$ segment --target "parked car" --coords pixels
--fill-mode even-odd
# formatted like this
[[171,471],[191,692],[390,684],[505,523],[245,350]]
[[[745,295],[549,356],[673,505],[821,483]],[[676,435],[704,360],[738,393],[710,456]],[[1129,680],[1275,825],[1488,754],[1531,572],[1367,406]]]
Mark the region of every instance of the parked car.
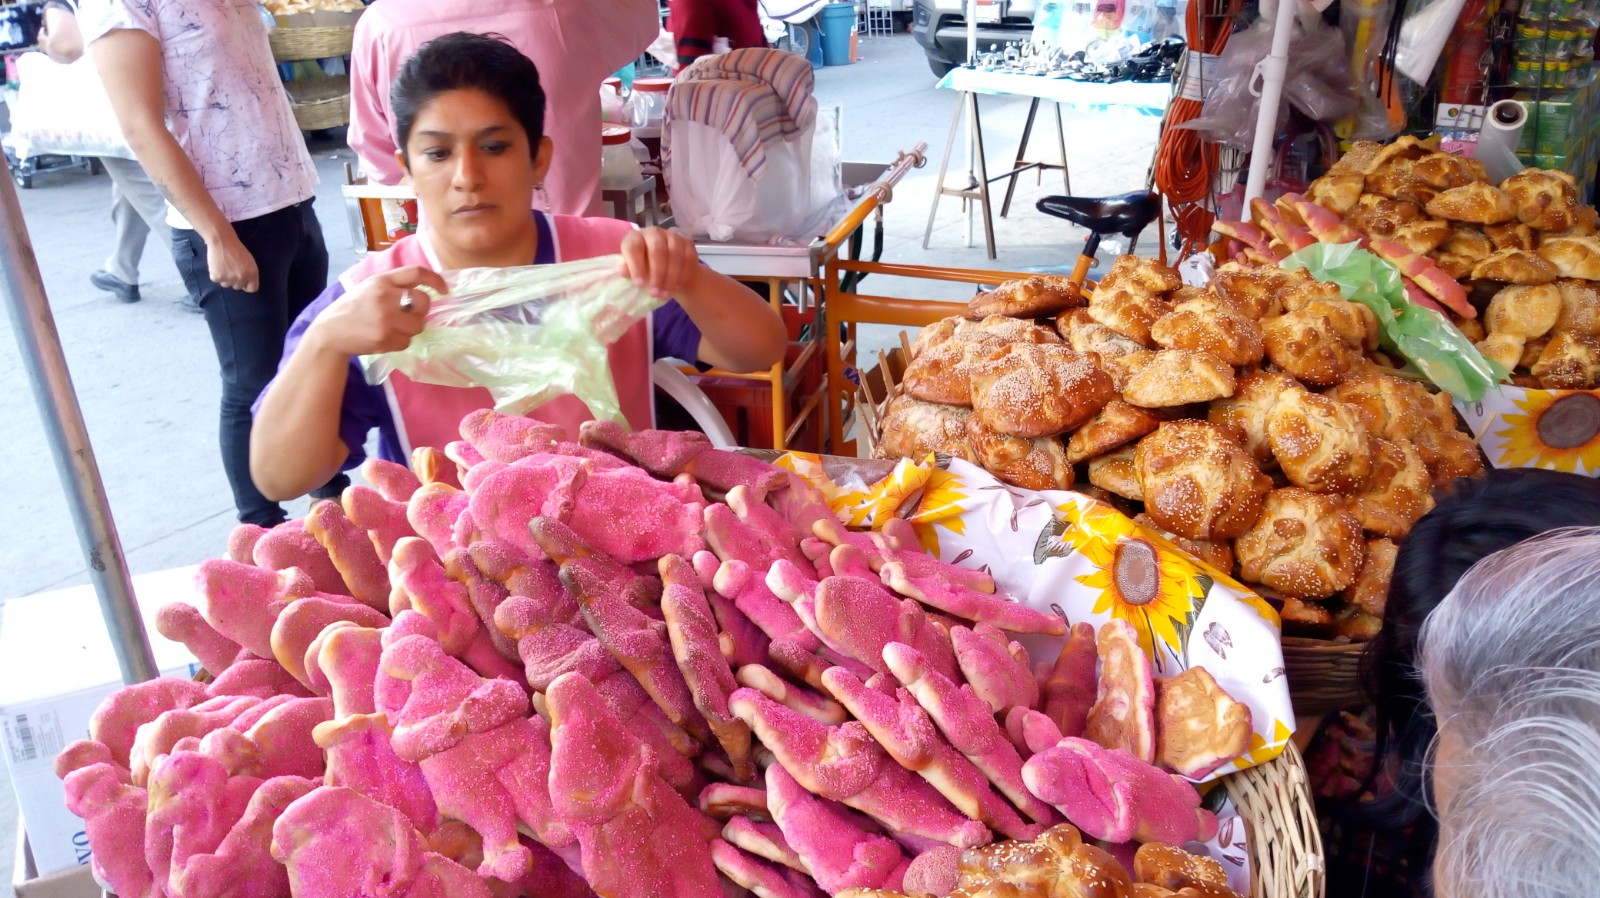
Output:
[[[916,40],[924,47],[930,68],[936,76],[941,77],[967,60],[967,29],[966,14],[967,0],[914,0],[912,32]],[[978,0],[977,15],[977,43],[981,52],[987,52],[993,46],[1003,49],[1009,45],[1027,43],[1031,37],[1034,15],[1040,0]]]

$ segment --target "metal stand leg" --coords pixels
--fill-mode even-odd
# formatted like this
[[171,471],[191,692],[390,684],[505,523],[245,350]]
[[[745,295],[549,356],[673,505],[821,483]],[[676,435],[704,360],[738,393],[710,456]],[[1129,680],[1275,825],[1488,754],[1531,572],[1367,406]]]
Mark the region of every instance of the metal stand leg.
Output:
[[923,249],[928,250],[940,200],[944,197],[945,180],[956,137],[965,105],[958,103],[953,112],[945,150],[941,161],[936,188],[932,201],[923,243]]
[[[1030,104],[1016,154],[1002,206],[1000,217],[1004,218],[1008,216],[1015,190],[1017,177],[1023,167],[1040,100],[1035,97]],[[1059,104],[1057,110],[1059,123]]]
[[990,185],[985,155],[983,135],[976,93],[968,93],[973,125],[972,134],[977,175],[979,199],[981,205],[988,258],[993,261],[997,256],[991,200]]
[[1061,105],[1058,101],[1055,106],[1056,135],[1061,157],[1061,168],[1063,179],[1064,191],[1066,195],[1072,195],[1066,141],[1065,143],[1063,117],[1061,109]]

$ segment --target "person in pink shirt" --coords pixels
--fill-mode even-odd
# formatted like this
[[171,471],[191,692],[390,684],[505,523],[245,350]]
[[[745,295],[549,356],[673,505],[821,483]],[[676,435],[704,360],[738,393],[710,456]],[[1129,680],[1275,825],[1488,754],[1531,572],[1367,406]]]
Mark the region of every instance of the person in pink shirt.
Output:
[[369,7],[357,24],[351,61],[351,118],[347,142],[360,158],[369,181],[390,186],[401,182],[402,172],[397,153],[390,87],[396,71],[421,45],[434,38],[459,31],[501,35],[537,65],[549,103],[545,132],[558,149],[543,192],[550,212],[575,215],[602,215],[599,186],[601,165],[601,111],[599,92],[602,81],[639,56],[661,31],[657,0],[380,0]]

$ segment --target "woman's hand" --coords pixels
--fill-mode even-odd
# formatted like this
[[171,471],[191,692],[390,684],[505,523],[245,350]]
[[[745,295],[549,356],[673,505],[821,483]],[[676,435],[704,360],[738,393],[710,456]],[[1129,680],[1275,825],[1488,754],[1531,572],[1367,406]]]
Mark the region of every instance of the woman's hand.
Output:
[[621,247],[623,257],[622,274],[660,300],[681,295],[702,272],[694,242],[678,232],[652,227],[633,231],[624,238]]
[[207,242],[207,258],[209,278],[220,287],[251,293],[259,291],[259,272],[256,260],[239,239],[230,224],[215,240]]
[[344,357],[404,350],[412,338],[423,330],[430,303],[427,294],[418,288],[425,287],[441,294],[448,292],[447,284],[439,274],[426,268],[406,267],[372,277],[328,307],[311,326],[306,335],[306,342],[321,350]]

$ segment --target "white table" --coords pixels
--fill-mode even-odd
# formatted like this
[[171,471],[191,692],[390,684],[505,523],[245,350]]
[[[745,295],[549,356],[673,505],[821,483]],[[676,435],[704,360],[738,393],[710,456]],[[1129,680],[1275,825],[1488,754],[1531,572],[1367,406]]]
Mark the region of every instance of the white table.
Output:
[[[947,195],[977,202],[982,213],[988,259],[997,259],[994,231],[990,184],[1005,179],[1008,183],[1000,216],[1008,215],[1018,175],[1031,170],[1061,170],[1065,193],[1072,194],[1061,106],[1090,111],[1129,109],[1143,115],[1164,116],[1173,89],[1166,83],[1093,83],[1061,78],[988,71],[959,67],[946,74],[937,87],[962,92],[963,98],[954,111],[923,243],[924,249],[928,248],[940,200]],[[990,177],[987,166],[978,96],[1024,96],[1032,99],[1012,167],[1007,172]],[[1026,161],[1028,145],[1041,100],[1055,105],[1056,135],[1061,162]],[[970,115],[971,157],[975,171],[965,188],[947,187],[945,180],[963,113]]]

